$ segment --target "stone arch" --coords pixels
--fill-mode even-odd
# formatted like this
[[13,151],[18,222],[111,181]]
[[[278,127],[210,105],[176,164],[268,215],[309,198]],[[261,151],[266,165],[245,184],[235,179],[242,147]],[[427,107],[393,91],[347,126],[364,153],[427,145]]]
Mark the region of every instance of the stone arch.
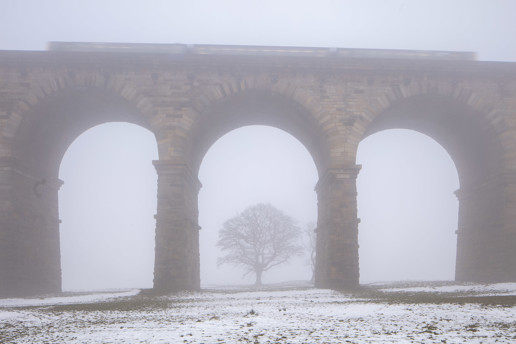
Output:
[[312,156],[320,175],[325,170],[328,155],[326,142],[327,138],[310,111],[286,95],[266,89],[248,89],[218,96],[200,109],[195,123],[192,124],[185,138],[184,155],[177,160],[155,162],[158,173],[158,197],[159,201],[157,219],[155,291],[168,292],[172,290],[195,289],[200,288],[200,276],[198,218],[198,193],[201,186],[197,176],[201,162],[208,149],[219,138],[230,131],[243,126],[255,124],[267,125],[281,129],[291,134],[305,146]]
[[25,117],[35,115],[42,103],[48,103],[50,99],[54,99],[73,90],[77,92],[95,90],[100,93],[110,94],[114,98],[124,99],[138,110],[142,116],[148,119],[153,115],[154,111],[152,104],[146,97],[139,93],[135,85],[120,78],[113,77],[108,73],[74,72],[62,72],[60,75],[51,79],[44,80],[28,89],[26,95],[14,105],[7,124],[3,129],[5,129],[4,135],[7,137],[15,137],[23,123]]
[[9,254],[11,264],[18,264],[17,273],[9,282],[6,293],[14,295],[29,295],[39,293],[61,291],[61,279],[59,233],[58,192],[62,182],[58,178],[59,166],[68,147],[78,136],[88,129],[103,123],[121,121],[130,122],[151,130],[148,117],[149,113],[143,114],[133,101],[140,98],[135,95],[131,100],[105,87],[96,87],[92,85],[70,85],[63,83],[50,83],[29,94],[18,106],[18,111],[11,128],[15,128],[12,141],[8,168],[12,195],[9,214],[6,219],[8,231],[13,237]]
[[[151,126],[154,110],[150,101],[144,96],[140,94],[134,84],[114,77],[107,73],[69,72],[34,86],[28,91],[26,96],[17,103],[6,127],[9,131],[8,136],[12,136],[13,142],[11,155],[17,160],[25,155],[27,147],[22,147],[29,136],[36,146],[40,143],[35,140],[34,131],[39,131],[41,136],[53,136],[52,140],[61,136],[64,141],[56,144],[60,144],[67,147],[81,133],[93,126],[108,122],[123,121],[139,125],[154,132]],[[21,149],[23,155],[18,154]]]
[[469,89],[459,87],[432,85],[434,86],[420,86],[417,91],[413,88],[395,88],[376,101],[377,111],[363,130],[362,138],[379,131],[392,128],[411,129],[422,133],[432,138],[446,150],[454,162],[459,176],[460,188],[456,193],[459,200],[459,216],[457,246],[456,279],[462,281],[492,282],[508,279],[503,275],[509,270],[503,262],[503,253],[496,249],[503,243],[496,241],[504,235],[492,235],[501,231],[500,220],[503,216],[503,176],[499,175],[504,165],[504,151],[500,139],[500,132],[503,121],[502,113],[492,106],[493,97],[479,97]]
[[416,95],[394,102],[375,117],[368,125],[363,137],[382,130],[395,128],[410,129],[423,133],[431,137],[443,146],[454,160],[460,177],[461,185],[466,186],[495,173],[502,163],[502,149],[497,134],[493,129],[482,113],[475,109],[459,102],[454,99],[440,95]]
[[26,113],[20,126],[14,142],[14,158],[28,160],[26,164],[37,169],[46,164],[54,174],[60,162],[64,153],[73,140],[86,130],[97,125],[108,122],[123,121],[139,125],[150,130],[148,122],[131,103],[114,94],[93,88],[71,88],[46,97],[36,106]]
[[188,146],[189,157],[192,164],[192,172],[197,173],[203,157],[214,142],[230,131],[248,125],[265,125],[278,128],[292,135],[304,145],[310,153],[320,174],[327,168],[329,153],[326,134],[311,111],[293,98],[273,90],[261,89],[248,89],[243,91],[230,94],[218,99],[203,109],[199,119],[192,129]]

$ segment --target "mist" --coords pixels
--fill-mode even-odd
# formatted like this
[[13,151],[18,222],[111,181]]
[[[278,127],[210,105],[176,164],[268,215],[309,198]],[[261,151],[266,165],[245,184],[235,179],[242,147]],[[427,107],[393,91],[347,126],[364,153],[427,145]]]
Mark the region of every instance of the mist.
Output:
[[59,210],[61,221],[60,229],[63,290],[78,290],[109,289],[129,287],[150,288],[153,280],[155,236],[155,221],[153,216],[156,212],[157,174],[151,161],[158,158],[156,142],[153,134],[147,130],[135,125],[126,123],[110,123],[95,127],[87,131],[74,141],[67,151],[62,161],[59,176],[64,182],[59,193]]
[[[130,1],[0,0],[3,9],[0,13],[0,50],[44,50],[48,41],[216,44],[470,51],[476,52],[479,60],[516,61],[516,20],[516,2],[510,0],[334,1],[187,1]],[[59,194],[63,290],[151,287],[153,275],[156,198],[156,173],[151,161],[158,159],[156,141],[152,133],[143,128],[125,123],[109,123],[88,130],[70,146],[61,164],[60,177],[64,182]],[[457,201],[453,193],[459,186],[453,161],[437,142],[417,132],[394,130],[377,133],[363,140],[359,148],[357,163],[363,165],[357,181],[358,195],[360,260],[361,282],[393,280],[452,279],[454,274],[457,219]],[[217,141],[204,157],[198,176],[203,186],[199,195],[201,285],[253,283],[251,279],[242,278],[242,271],[228,266],[217,267],[217,233],[223,222],[254,203],[268,202],[295,219],[301,227],[317,219],[317,201],[314,187],[318,179],[313,159],[303,145],[289,134],[271,127],[251,126],[232,131]],[[309,280],[311,273],[306,257],[301,257],[264,275],[264,284],[290,280]]]
[[[237,284],[253,284],[253,275],[243,279],[243,271],[230,266],[217,266],[217,258],[222,255],[216,244],[219,230],[225,221],[241,212],[249,206],[261,203],[269,203],[294,219],[299,227],[303,228],[310,222],[315,222],[317,218],[317,198],[314,188],[318,178],[314,161],[304,146],[296,139],[284,131],[270,127],[260,126],[248,126],[230,132],[216,142],[210,149],[203,160],[199,174],[200,181],[203,185],[199,195],[199,222],[202,229],[200,235],[201,269],[201,283],[206,285]],[[293,258],[289,264],[281,265],[265,273],[263,277],[264,283],[284,282],[291,280],[311,280],[311,268],[308,262],[308,256]]]
[[[152,286],[156,193],[156,174],[151,161],[157,159],[155,139],[147,130],[131,124],[114,123],[98,126],[81,135],[68,150],[62,164],[60,177],[65,181],[60,194],[63,287],[68,290],[97,289]],[[357,182],[358,197],[361,282],[404,280],[452,280],[454,275],[458,202],[453,193],[459,186],[454,164],[444,149],[437,143],[423,134],[406,130],[388,130],[368,137],[360,144],[357,160],[362,166]],[[216,246],[219,230],[224,222],[248,206],[267,201],[295,219],[302,228],[317,219],[317,199],[314,187],[318,179],[314,161],[304,146],[289,134],[278,129],[262,126],[248,126],[230,132],[217,141],[206,154],[198,175],[203,186],[199,194],[201,277],[202,286],[252,283],[252,276],[245,277],[240,269],[230,266],[217,266],[217,259],[222,254]],[[272,270],[264,275],[264,283],[311,279],[311,269],[306,256],[293,259],[290,263]],[[106,139],[115,136],[117,141]]]
[[362,168],[357,179],[359,229],[360,283],[384,281],[417,280],[453,280],[455,275],[455,263],[457,239],[456,234],[458,222],[458,200],[454,193],[459,187],[458,174],[453,162],[444,148],[431,138],[415,131],[398,129],[382,131],[364,139],[360,144],[357,159]]

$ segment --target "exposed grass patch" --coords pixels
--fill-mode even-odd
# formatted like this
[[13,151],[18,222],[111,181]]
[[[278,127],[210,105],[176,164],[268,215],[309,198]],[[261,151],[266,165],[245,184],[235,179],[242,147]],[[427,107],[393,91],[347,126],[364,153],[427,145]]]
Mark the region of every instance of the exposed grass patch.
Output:
[[[402,304],[406,303],[413,304],[420,304],[424,303],[431,304],[479,304],[511,307],[516,305],[516,295],[483,295],[470,291],[444,292],[432,291],[432,287],[440,287],[450,285],[458,285],[454,282],[400,282],[394,284],[374,286],[363,286],[358,290],[352,292],[353,297],[361,299],[360,301],[367,300],[371,302],[381,302],[393,304]],[[385,291],[387,289],[412,288],[429,287],[429,291]]]
[[443,304],[447,303],[460,304],[482,304],[489,305],[506,306],[510,307],[516,305],[516,296],[512,295],[491,295],[487,296],[483,295],[478,295],[478,296],[460,292],[454,293],[430,293],[394,292],[384,292],[376,290],[368,290],[359,292],[353,294],[354,297],[360,298],[358,301],[368,300],[370,302],[381,302],[393,304],[405,304],[403,303],[418,304],[424,303],[433,304]]
[[173,300],[163,297],[141,296],[132,296],[134,297],[120,298],[114,300],[91,303],[57,305],[46,308],[46,310],[56,312],[64,312],[81,311],[88,312],[107,311],[128,312],[167,309],[173,307],[177,307],[186,302],[193,302],[186,300]]

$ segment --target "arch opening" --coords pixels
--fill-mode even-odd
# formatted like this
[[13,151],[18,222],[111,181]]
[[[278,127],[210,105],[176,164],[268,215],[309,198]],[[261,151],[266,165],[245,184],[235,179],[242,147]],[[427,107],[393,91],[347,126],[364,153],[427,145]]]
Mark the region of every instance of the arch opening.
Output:
[[[9,163],[13,172],[11,182],[16,194],[13,198],[14,206],[11,216],[14,230],[23,234],[19,240],[13,241],[12,258],[18,264],[16,274],[12,279],[12,288],[18,295],[27,295],[58,292],[62,290],[62,278],[60,244],[60,224],[58,192],[63,183],[59,178],[59,170],[66,151],[79,136],[89,129],[101,124],[112,122],[125,122],[135,124],[144,128],[149,128],[146,118],[135,105],[121,96],[110,91],[91,87],[71,87],[59,90],[42,98],[32,108],[22,115],[13,144],[12,159]],[[87,171],[94,171],[95,166],[87,166]]]
[[496,248],[503,244],[498,242],[499,220],[501,216],[503,197],[503,176],[500,172],[503,168],[503,152],[496,124],[490,123],[490,116],[466,104],[459,99],[435,94],[426,94],[397,100],[376,116],[368,126],[363,138],[386,129],[410,129],[426,135],[436,141],[448,153],[456,168],[460,188],[455,193],[458,199],[459,209],[458,213],[455,281],[492,282],[503,280],[503,274],[499,273],[499,268],[504,265],[502,253]]
[[[232,130],[217,140],[209,149],[202,161],[199,172],[199,179],[203,185],[199,194],[200,249],[201,259],[201,286],[213,285],[252,284],[253,276],[243,277],[243,270],[227,265],[217,267],[217,259],[222,254],[216,246],[219,230],[225,221],[241,212],[247,207],[260,203],[269,203],[293,218],[301,229],[303,240],[306,240],[304,227],[316,221],[317,213],[317,198],[314,188],[318,178],[316,167],[313,158],[304,146],[296,138],[282,130],[270,126],[252,125]],[[305,255],[291,259],[290,263],[278,266],[264,274],[264,283],[288,282],[294,280],[310,280],[312,272]]]
[[107,122],[124,122],[136,124],[145,128],[150,128],[146,119],[133,104],[119,95],[108,91],[94,88],[70,88],[48,96],[45,98],[25,115],[16,138],[14,154],[23,166],[33,174],[43,174],[57,178],[60,163],[67,149],[77,137],[90,128]]
[[157,175],[151,161],[158,157],[154,135],[142,127],[127,123],[109,123],[97,126],[81,134],[68,148],[62,161],[59,178],[65,182],[59,193],[60,233],[62,279],[62,290],[95,290],[121,288],[152,288],[154,266],[155,224]]
[[357,180],[359,228],[360,282],[365,283],[383,281],[418,280],[454,280],[455,273],[458,215],[458,199],[454,193],[459,187],[458,175],[454,163],[444,148],[428,136],[412,130],[392,129],[375,133],[361,141],[357,155],[357,162],[363,166]]
[[487,120],[485,115],[466,105],[448,97],[437,95],[418,95],[398,101],[385,110],[370,123],[365,133],[364,138],[376,132],[388,129],[407,129],[417,131],[430,137],[440,144],[450,156],[454,162],[458,172],[461,187],[468,187],[496,174],[501,164],[502,156],[502,149],[495,130]]
[[292,99],[281,94],[264,90],[247,90],[226,97],[215,102],[203,111],[202,118],[195,126],[190,137],[188,149],[194,173],[198,172],[201,163],[208,150],[216,141],[227,133],[237,128],[254,125],[270,126],[284,131],[298,139],[310,154],[320,175],[324,174],[328,161],[328,149],[325,135],[312,114],[304,107]]

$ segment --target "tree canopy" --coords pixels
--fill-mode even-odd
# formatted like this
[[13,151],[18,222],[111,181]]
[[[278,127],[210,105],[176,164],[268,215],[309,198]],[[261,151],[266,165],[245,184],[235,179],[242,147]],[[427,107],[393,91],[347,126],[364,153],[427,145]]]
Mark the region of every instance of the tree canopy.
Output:
[[280,264],[288,262],[290,258],[303,253],[303,247],[299,243],[301,232],[295,223],[293,219],[269,204],[258,204],[248,208],[238,215],[226,221],[219,233],[219,239],[217,244],[226,254],[217,260],[219,265],[227,263],[244,267],[246,275],[254,273],[256,277],[255,285],[262,285],[262,273]]

